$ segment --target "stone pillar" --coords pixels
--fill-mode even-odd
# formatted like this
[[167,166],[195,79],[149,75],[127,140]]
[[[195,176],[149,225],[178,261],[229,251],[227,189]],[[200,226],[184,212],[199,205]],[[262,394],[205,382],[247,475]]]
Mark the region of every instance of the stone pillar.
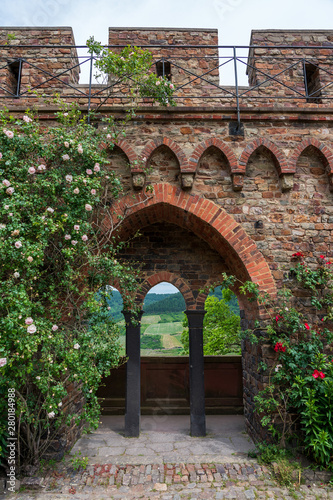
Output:
[[203,340],[203,321],[206,311],[202,310],[187,310],[186,313],[188,319],[189,329],[189,367],[190,389],[190,432],[191,436],[202,437],[206,435],[205,404],[204,371]]
[[126,327],[126,355],[128,359],[126,366],[126,385],[125,408],[125,437],[138,437],[140,433],[140,393],[141,389],[140,380],[140,334],[142,311],[135,315],[132,311],[123,311]]

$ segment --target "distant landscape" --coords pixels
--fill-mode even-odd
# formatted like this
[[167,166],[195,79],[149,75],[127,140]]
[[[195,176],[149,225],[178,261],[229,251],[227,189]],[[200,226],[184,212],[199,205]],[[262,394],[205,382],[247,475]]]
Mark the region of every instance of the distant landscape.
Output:
[[[181,336],[184,327],[183,322],[186,317],[184,313],[186,306],[182,295],[179,291],[178,293],[162,294],[151,293],[147,294],[144,303],[144,313],[141,323],[141,356],[176,356],[182,354],[183,347],[181,341]],[[120,328],[121,333],[120,340],[124,355],[125,351],[125,321],[122,313],[123,305],[121,295],[117,290],[113,290],[112,296],[109,300],[110,312]],[[234,296],[229,303],[229,306],[234,313],[239,315],[239,308],[237,298]],[[221,300],[222,297],[221,287],[217,287],[212,294]]]

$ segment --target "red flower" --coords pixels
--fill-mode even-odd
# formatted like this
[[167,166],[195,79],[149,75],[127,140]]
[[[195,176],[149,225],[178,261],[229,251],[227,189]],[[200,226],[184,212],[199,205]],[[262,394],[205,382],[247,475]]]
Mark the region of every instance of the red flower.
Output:
[[312,375],[316,380],[319,376],[319,371],[316,369],[315,369]]
[[293,254],[292,253],[292,257],[304,257],[304,254],[301,252],[297,252]]
[[321,379],[324,379],[325,378],[325,374],[323,372],[319,372],[319,375]]
[[304,324],[305,328],[309,330],[310,329],[310,325],[309,327],[308,323],[306,323]]
[[284,352],[286,351],[286,347],[284,346],[283,345],[281,342],[277,342],[274,348],[274,349],[277,353],[279,351]]
[[321,260],[322,259],[325,259],[325,256],[324,255],[320,255]]
[[278,324],[279,319],[280,320],[284,318],[278,314],[277,316],[276,314],[275,320]]

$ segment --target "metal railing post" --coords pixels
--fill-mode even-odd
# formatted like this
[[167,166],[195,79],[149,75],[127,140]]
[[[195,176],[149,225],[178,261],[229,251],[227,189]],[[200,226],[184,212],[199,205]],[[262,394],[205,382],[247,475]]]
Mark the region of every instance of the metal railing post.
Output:
[[240,113],[239,99],[238,80],[237,69],[236,48],[234,45],[233,50],[234,65],[235,81],[236,103],[237,105],[237,114],[238,130],[242,129],[241,128]]
[[18,98],[19,98],[20,94],[21,78],[22,72],[22,67],[23,61],[20,57],[19,60],[19,65],[17,81],[16,92],[15,97]]
[[87,117],[87,121],[89,125],[90,123],[90,116],[91,100],[92,82],[92,78],[93,60],[93,52],[90,57],[90,67],[89,86],[89,91],[88,102]]

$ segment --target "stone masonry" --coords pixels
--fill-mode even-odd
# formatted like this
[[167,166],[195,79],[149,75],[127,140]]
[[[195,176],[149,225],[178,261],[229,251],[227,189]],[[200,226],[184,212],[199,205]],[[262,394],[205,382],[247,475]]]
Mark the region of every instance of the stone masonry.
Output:
[[[155,45],[152,50],[157,63],[162,59],[169,62],[170,78],[176,87],[177,106],[163,108],[146,101],[142,102],[133,121],[128,125],[126,136],[112,149],[108,148],[109,168],[121,175],[125,195],[113,207],[115,215],[125,215],[116,235],[123,240],[141,233],[119,257],[142,263],[137,302],[142,303],[149,288],[162,281],[172,282],[183,293],[188,310],[203,310],[206,294],[201,289],[218,281],[221,272],[232,273],[242,280],[249,279],[259,284],[260,289],[274,295],[287,278],[285,269],[293,252],[300,251],[315,265],[321,253],[333,258],[332,238],[333,222],[333,172],[332,85],[333,31],[253,30],[248,62],[249,85],[238,109],[242,128],[235,132],[234,125],[237,119],[235,88],[220,88],[216,66],[218,55],[216,30],[109,29],[109,45]],[[66,82],[53,79],[48,87],[47,74],[28,65],[22,67],[22,86],[41,84],[44,92],[58,90],[63,98],[76,101],[86,110],[88,87],[78,83],[78,68],[71,69],[76,60],[73,36],[69,28],[4,28],[0,30],[3,40],[0,50],[0,97],[13,113],[22,116],[24,109],[33,102],[40,105],[40,118],[46,124],[52,122],[56,109],[36,96],[22,95],[15,100],[6,89],[14,87],[17,71],[12,63],[15,58],[33,58],[33,49],[19,45],[46,45],[39,52],[39,66],[55,75],[66,69]],[[266,347],[254,347],[245,342],[243,356],[244,399],[246,421],[252,436],[259,437],[260,427],[255,420],[253,398],[266,379],[256,371],[261,358],[272,358]],[[99,97],[92,96],[91,107],[100,106],[104,114],[112,113],[118,120],[124,116],[123,99],[110,94],[103,106]],[[265,316],[261,309],[239,297],[244,326]],[[9,31],[18,37],[12,41],[5,41]],[[152,184],[153,192],[145,192],[146,184]],[[68,81],[73,85],[70,89],[64,84]]]

